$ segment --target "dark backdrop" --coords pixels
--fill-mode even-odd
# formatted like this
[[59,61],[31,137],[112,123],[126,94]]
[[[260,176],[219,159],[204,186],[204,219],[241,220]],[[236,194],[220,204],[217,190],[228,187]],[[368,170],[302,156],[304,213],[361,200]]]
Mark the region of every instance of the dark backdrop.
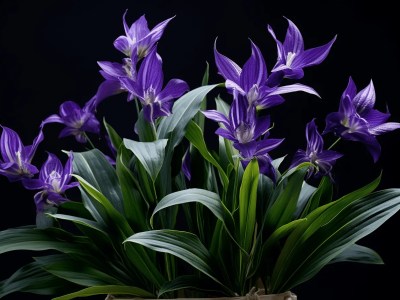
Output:
[[[325,115],[337,108],[339,98],[351,74],[359,88],[366,86],[372,77],[377,91],[377,108],[384,110],[388,107],[392,114],[392,120],[400,121],[400,109],[398,91],[399,45],[400,37],[395,28],[398,18],[395,7],[388,1],[368,2],[351,0],[323,1],[204,1],[198,2],[184,1],[45,1],[2,0],[0,6],[0,123],[17,131],[25,143],[30,143],[37,134],[40,122],[50,114],[57,113],[59,105],[67,99],[83,104],[94,94],[101,79],[96,61],[103,60],[118,61],[123,57],[112,45],[115,38],[123,33],[122,14],[128,9],[127,20],[129,24],[145,13],[150,27],[175,14],[175,19],[169,24],[159,45],[159,53],[163,56],[165,79],[180,78],[186,80],[192,89],[199,85],[207,60],[210,64],[210,82],[220,82],[213,59],[213,42],[218,35],[219,50],[242,65],[250,54],[249,37],[262,49],[270,70],[276,58],[275,43],[266,31],[267,24],[271,24],[281,39],[286,30],[287,23],[283,16],[290,18],[302,31],[307,48],[327,43],[336,33],[338,37],[329,56],[322,65],[306,69],[303,83],[312,85],[322,95],[322,100],[300,93],[288,96],[286,103],[275,110],[273,118],[276,124],[273,133],[274,137],[286,137],[285,143],[273,155],[293,154],[299,146],[304,147],[304,125],[315,116],[321,130]],[[371,235],[360,242],[378,251],[386,264],[377,266],[342,263],[328,266],[314,279],[294,289],[301,299],[385,299],[396,294],[400,261],[398,254],[400,215],[397,214]],[[363,146],[349,143],[340,144],[336,149],[347,154],[338,163],[335,169],[335,177],[341,194],[372,181],[383,170],[381,188],[400,187],[398,173],[399,163],[400,131],[378,137],[383,149],[381,159],[375,165]],[[32,192],[23,190],[19,184],[10,184],[5,177],[0,177],[0,229],[34,223],[35,214]],[[99,111],[123,136],[132,136],[134,106],[125,102],[125,96],[115,96],[100,106]],[[56,124],[45,129],[46,140],[40,145],[35,161],[42,163],[46,157],[45,151],[58,151],[71,148],[72,138],[55,139],[61,127]],[[6,278],[18,267],[30,260],[30,253],[13,253],[0,256],[0,279]],[[15,294],[5,299],[47,299],[43,297]]]

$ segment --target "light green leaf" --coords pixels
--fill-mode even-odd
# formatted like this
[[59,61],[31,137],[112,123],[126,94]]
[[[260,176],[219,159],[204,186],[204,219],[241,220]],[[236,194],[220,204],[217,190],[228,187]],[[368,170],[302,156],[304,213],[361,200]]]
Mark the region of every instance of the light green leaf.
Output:
[[239,221],[240,227],[239,231],[240,241],[241,246],[248,252],[252,244],[253,237],[256,221],[257,196],[257,192],[259,176],[259,168],[257,160],[253,159],[247,166],[244,172],[242,183],[240,187],[239,196]]
[[219,283],[219,281],[216,277],[214,270],[215,263],[213,261],[209,252],[201,242],[196,235],[188,232],[175,230],[169,230],[165,229],[163,230],[154,230],[137,233],[129,237],[125,242],[130,242],[139,244],[158,252],[169,253],[181,259],[189,264],[199,271],[203,273]]
[[[301,215],[303,217],[307,216],[308,214],[318,207],[330,202],[332,200],[333,190],[333,186],[331,180],[328,176],[324,176],[320,182],[319,186],[318,187],[313,193],[309,199],[307,199],[307,202],[305,206],[302,210]],[[297,211],[300,212],[301,210]]]
[[111,143],[115,149],[119,149],[120,146],[122,142],[122,139],[114,129],[114,128],[105,121],[105,118],[102,120],[110,140]]
[[124,138],[123,141],[125,147],[133,152],[151,178],[154,183],[159,173],[164,162],[165,150],[168,140],[166,139],[162,139],[152,142],[139,142],[131,140]]
[[62,220],[66,220],[91,228],[101,233],[106,236],[107,236],[107,234],[104,230],[105,228],[96,222],[94,221],[79,217],[63,214],[48,214],[49,216],[53,218]]
[[367,247],[355,244],[351,245],[333,259],[328,263],[347,262],[365,263],[370,264],[384,264],[383,260],[377,252]]
[[228,209],[222,203],[218,194],[202,189],[192,188],[172,193],[166,196],[159,202],[155,208],[151,217],[151,224],[153,218],[156,213],[163,209],[176,205],[187,203],[195,202],[200,203],[205,206],[220,220],[224,223],[228,230],[233,230],[233,218]]
[[185,130],[186,126],[189,122],[196,114],[199,110],[203,99],[210,91],[220,85],[218,84],[199,87],[190,91],[177,100],[176,100],[172,109],[172,114],[169,116],[162,119],[158,127],[157,133],[159,139],[164,139],[168,138],[172,147],[175,148],[181,141],[185,134]]
[[100,286],[92,286],[72,293],[57,297],[56,297],[51,300],[68,300],[77,298],[82,297],[86,297],[98,295],[109,295],[107,294],[116,295],[128,295],[133,297],[146,298],[154,298],[155,296],[149,292],[137,287],[128,286],[122,285],[102,285]]
[[84,152],[74,152],[73,167],[74,173],[85,179],[86,181],[107,198],[120,213],[123,213],[123,204],[122,195],[115,169],[111,165],[102,152],[96,149]]

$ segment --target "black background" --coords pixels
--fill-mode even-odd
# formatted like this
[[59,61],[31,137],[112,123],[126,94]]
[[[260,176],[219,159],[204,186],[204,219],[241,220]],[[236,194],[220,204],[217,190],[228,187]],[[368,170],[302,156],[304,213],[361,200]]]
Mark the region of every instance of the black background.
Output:
[[[213,56],[213,42],[218,35],[218,50],[242,65],[250,54],[249,37],[260,47],[270,70],[276,59],[276,46],[266,28],[271,23],[281,41],[286,30],[287,23],[283,16],[289,17],[303,32],[306,48],[317,46],[327,42],[337,33],[338,37],[328,57],[321,65],[307,69],[301,82],[312,86],[320,93],[322,99],[300,93],[286,96],[287,101],[272,112],[275,125],[272,137],[286,138],[285,143],[271,155],[276,157],[286,154],[291,155],[300,147],[305,147],[304,126],[314,116],[321,131],[326,113],[337,109],[339,98],[351,75],[360,89],[366,86],[372,77],[377,93],[376,109],[385,110],[387,106],[392,114],[391,120],[400,121],[400,105],[398,80],[400,35],[395,28],[398,18],[395,7],[387,1],[365,3],[361,1],[203,1],[199,2],[181,1],[0,1],[0,124],[12,128],[18,132],[26,145],[36,137],[41,120],[56,112],[63,101],[73,100],[82,105],[93,96],[102,79],[96,62],[101,60],[118,61],[123,57],[113,46],[113,40],[123,33],[122,14],[128,8],[127,21],[129,25],[144,13],[151,28],[166,18],[176,16],[168,26],[157,50],[163,58],[165,80],[176,78],[184,79],[192,89],[200,84],[207,60],[210,64],[210,81],[214,83],[223,81],[217,74]],[[398,272],[400,261],[398,254],[400,215],[396,215],[360,243],[376,250],[387,264],[378,266],[343,263],[328,266],[315,278],[294,289],[301,299],[397,299]],[[370,182],[383,170],[383,176],[380,188],[400,187],[399,168],[400,130],[378,137],[382,147],[381,159],[375,165],[363,146],[355,143],[341,143],[335,149],[346,154],[337,164],[334,173],[340,195]],[[0,229],[34,223],[35,215],[32,191],[25,191],[18,183],[10,184],[5,177],[0,177]],[[118,132],[127,137],[133,136],[134,106],[121,95],[110,98],[99,107],[99,116],[105,116]],[[45,141],[40,144],[34,162],[40,165],[47,158],[46,151],[57,153],[63,149],[83,150],[70,138],[56,139],[62,125],[54,124],[45,128]],[[6,278],[17,268],[30,260],[30,253],[12,253],[0,255],[0,279]],[[48,299],[29,295],[14,294],[4,299]]]

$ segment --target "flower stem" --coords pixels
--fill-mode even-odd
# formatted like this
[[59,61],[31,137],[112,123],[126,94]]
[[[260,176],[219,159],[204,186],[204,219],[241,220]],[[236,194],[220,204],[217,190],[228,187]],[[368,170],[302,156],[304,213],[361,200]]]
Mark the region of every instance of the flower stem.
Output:
[[331,150],[341,139],[341,137],[340,137],[336,139],[336,141],[332,143],[332,145],[326,150]]
[[89,137],[85,131],[84,134],[88,142],[92,148],[93,149],[95,149],[96,148]]

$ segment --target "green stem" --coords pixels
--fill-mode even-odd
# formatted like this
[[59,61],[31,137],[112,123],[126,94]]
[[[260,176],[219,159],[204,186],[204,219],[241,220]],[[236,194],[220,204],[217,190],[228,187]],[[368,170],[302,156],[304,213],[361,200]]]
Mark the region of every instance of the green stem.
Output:
[[95,149],[96,148],[89,137],[85,131],[84,134],[84,135],[92,148],[93,149]]
[[336,141],[332,143],[332,145],[326,150],[331,150],[331,148],[333,148],[341,139],[341,137],[340,137],[336,139]]

